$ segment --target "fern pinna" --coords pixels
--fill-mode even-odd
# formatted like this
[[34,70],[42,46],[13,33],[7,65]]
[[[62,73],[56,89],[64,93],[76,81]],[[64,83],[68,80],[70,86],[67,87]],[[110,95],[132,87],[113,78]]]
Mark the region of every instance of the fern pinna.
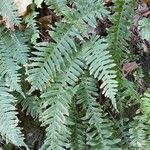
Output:
[[[68,0],[35,0],[27,9],[27,13],[23,16],[19,16],[18,9],[13,0],[0,0],[0,13],[2,21],[0,28],[0,126],[0,133],[3,140],[7,143],[11,143],[18,147],[28,149],[29,146],[26,137],[25,130],[19,126],[23,126],[19,119],[23,113],[39,121],[41,125],[45,130],[45,134],[42,145],[37,149],[46,150],[65,150],[69,149],[74,150],[78,149],[85,150],[149,150],[150,146],[149,131],[150,114],[149,109],[149,91],[142,97],[138,91],[138,85],[131,81],[125,78],[121,71],[121,64],[124,59],[128,59],[131,55],[129,49],[131,27],[137,3],[137,1],[129,0],[114,0],[112,5],[108,8],[103,0]],[[43,28],[38,19],[43,15],[43,8],[47,10],[50,15],[54,15],[50,24],[48,24],[47,29]],[[148,20],[144,19],[139,22],[139,34],[143,40],[147,40],[150,36],[143,34],[148,27]],[[98,21],[107,20],[111,27],[106,30],[108,35],[98,35]],[[133,115],[128,114],[135,105],[135,111]]]

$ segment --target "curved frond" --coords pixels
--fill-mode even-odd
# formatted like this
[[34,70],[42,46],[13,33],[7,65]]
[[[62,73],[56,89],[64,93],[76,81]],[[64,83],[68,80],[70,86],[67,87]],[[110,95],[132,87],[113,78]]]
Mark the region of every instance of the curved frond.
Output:
[[114,107],[117,109],[116,104],[116,99],[115,97],[117,93],[117,87],[118,85],[116,79],[115,81],[116,75],[116,71],[114,70],[113,69],[115,65],[111,57],[112,57],[107,50],[108,46],[108,45],[104,39],[100,39],[97,37],[94,38],[90,40],[92,41],[86,43],[83,48],[83,51],[85,51],[85,55],[84,55],[87,65],[89,65],[90,74],[93,74],[95,78],[99,79],[97,80],[102,80],[103,83],[101,84],[100,88],[104,89],[103,90],[103,95],[104,93],[106,97],[110,98],[111,101]]

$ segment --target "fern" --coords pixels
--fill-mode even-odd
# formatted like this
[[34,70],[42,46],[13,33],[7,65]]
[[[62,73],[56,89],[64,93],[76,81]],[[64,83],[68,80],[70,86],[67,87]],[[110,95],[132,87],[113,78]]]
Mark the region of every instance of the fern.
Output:
[[114,107],[115,108],[117,109],[115,96],[117,92],[117,83],[116,79],[115,81],[116,73],[113,69],[113,67],[116,65],[113,63],[113,59],[112,61],[111,56],[107,50],[108,46],[105,40],[101,39],[99,39],[96,37],[93,39],[91,39],[91,43],[90,41],[88,45],[87,42],[85,47],[84,45],[85,57],[86,61],[89,66],[90,74],[93,74],[95,78],[98,78],[98,80],[102,80],[103,82],[100,88],[103,88],[103,95],[104,93],[106,97],[110,98]]
[[70,135],[69,129],[67,127],[67,121],[66,116],[69,116],[69,110],[68,112],[69,106],[70,102],[71,104],[71,99],[73,96],[73,92],[74,90],[69,88],[65,89],[59,84],[55,84],[52,88],[48,89],[50,90],[44,94],[43,95],[42,97],[46,98],[46,102],[44,103],[43,108],[47,108],[42,114],[41,118],[43,118],[40,120],[43,120],[43,125],[49,125],[47,129],[46,128],[47,133],[47,137],[41,149],[42,150],[54,149],[57,150],[65,150],[65,149],[70,147],[68,139]]
[[130,37],[130,29],[134,13],[134,10],[136,5],[136,1],[128,0],[115,0],[115,4],[114,9],[113,8],[114,13],[111,17],[110,15],[110,20],[112,21],[113,25],[108,31],[108,38],[110,45],[110,49],[109,47],[111,54],[113,54],[114,59],[117,64],[118,65],[119,65],[122,58],[127,58],[124,56],[129,55],[128,46],[128,41]]
[[41,5],[44,0],[35,0],[34,3],[38,6],[36,7],[41,7]]
[[[87,150],[85,149],[87,149],[86,140],[86,130],[88,126],[87,121],[85,121],[82,119],[85,115],[85,111],[82,107],[77,104],[77,96],[75,96],[72,100],[71,106],[70,109],[70,117],[69,117],[72,123],[70,126],[71,136],[71,140],[70,138],[71,144],[71,149]],[[77,92],[78,93],[80,89],[80,87]]]
[[148,18],[143,18],[143,19],[139,21],[139,33],[142,39],[144,39],[148,41],[150,40],[150,32],[149,28],[150,24],[149,26],[150,22]]
[[[47,81],[53,82],[54,79],[57,72],[61,71],[61,67],[65,65],[65,60],[70,61],[71,54],[76,50],[74,38],[78,38],[81,40],[83,40],[79,31],[78,32],[79,27],[81,27],[83,23],[87,21],[90,24],[96,15],[99,16],[106,13],[105,12],[102,4],[101,2],[97,7],[96,11],[94,5],[90,6],[88,1],[88,6],[92,9],[94,6],[94,12],[91,16],[91,17],[86,14],[87,12],[85,8],[84,9],[80,8],[81,12],[83,11],[84,16],[83,18],[82,13],[79,15],[77,15],[78,11],[79,10],[75,10],[76,17],[75,18],[72,16],[72,12],[69,11],[70,13],[64,16],[66,17],[62,20],[62,23],[56,23],[57,27],[53,29],[55,30],[50,32],[50,34],[56,43],[51,44],[50,46],[43,44],[40,46],[39,43],[36,48],[40,53],[37,52],[32,54],[35,54],[37,58],[33,57],[31,59],[33,63],[30,64],[31,68],[28,73],[29,75],[30,76],[26,79],[33,85],[33,89],[35,87],[40,89],[40,90],[49,82]],[[51,4],[56,10],[60,8],[60,11],[66,3],[63,0],[62,3],[57,3],[57,1],[48,1],[48,4]],[[45,50],[39,47],[46,47],[44,48],[47,50]],[[38,58],[38,62],[37,64],[35,60]],[[68,13],[67,8],[64,12]],[[99,1],[96,1],[95,4],[98,4]],[[47,53],[46,58],[45,56],[45,52]],[[63,5],[62,8],[58,6]],[[99,9],[101,11],[98,13]],[[44,51],[42,55],[41,52]],[[71,20],[68,19],[71,17]],[[77,5],[78,7],[81,5]],[[34,68],[36,68],[36,69],[32,69]],[[65,8],[67,7],[66,5]],[[40,80],[43,79],[45,80]]]
[[[21,148],[24,147],[28,149],[27,145],[24,143],[24,139],[17,116],[18,114],[16,105],[22,106],[22,110],[18,111],[23,111],[28,115],[41,122],[41,126],[45,127],[45,139],[42,145],[38,145],[37,149],[46,150],[64,150],[68,149],[73,150],[149,150],[150,148],[150,117],[149,104],[150,95],[148,89],[143,96],[139,91],[141,87],[136,80],[140,80],[140,83],[148,82],[141,76],[132,72],[132,68],[126,68],[130,71],[127,77],[123,77],[121,65],[125,58],[128,62],[138,60],[139,65],[142,73],[143,64],[140,56],[130,54],[131,29],[137,2],[132,0],[116,0],[112,1],[113,5],[108,6],[108,2],[101,0],[34,0],[32,5],[28,6],[27,13],[23,16],[19,16],[18,12],[13,0],[0,0],[0,7],[1,22],[0,31],[0,113],[0,133],[3,139],[7,143],[11,143]],[[144,18],[139,21],[138,30],[142,40],[149,41],[148,30],[149,18]],[[38,19],[46,15],[51,15],[52,21],[47,33],[38,23]],[[108,30],[107,35],[97,35],[98,28]],[[20,24],[26,28],[20,32]],[[105,19],[104,26],[99,25],[99,22],[103,22]],[[129,82],[128,77],[132,76],[133,80]],[[48,38],[48,42],[45,42],[45,34]],[[147,57],[142,51],[142,57]],[[8,23],[12,28],[8,28]],[[28,134],[26,140],[28,144]]]
[[144,115],[148,120],[149,122],[150,120],[150,108],[149,110],[150,104],[149,106],[150,102],[150,98],[149,89],[148,92],[147,90],[141,100],[141,109]]
[[142,149],[140,150],[144,149],[147,150],[149,149],[150,141],[150,140],[147,139],[147,133],[145,132],[149,132],[149,125],[146,125],[147,120],[146,120],[144,116],[140,116],[138,117],[139,116],[135,117],[133,122],[131,122],[129,127],[130,129],[129,128],[130,140],[130,144],[133,150],[134,149]]
[[8,1],[4,0],[1,0],[0,3],[0,15],[2,15],[3,19],[9,22],[11,23],[9,24],[12,24],[19,25],[20,23],[19,15],[16,7],[13,1],[11,0],[6,0]]
[[37,119],[41,113],[41,106],[40,99],[38,97],[26,95],[26,98],[22,97],[20,99],[22,107],[22,111],[25,111],[26,113],[26,115],[30,115],[34,118]]
[[30,65],[31,67],[31,69],[27,72],[30,76],[27,79],[33,86],[41,90],[42,90],[45,85],[49,82],[53,82],[54,78],[56,77],[56,73],[61,71],[61,66],[62,68],[65,64],[64,60],[66,59],[66,60],[70,61],[71,59],[70,57],[73,52],[77,50],[72,38],[71,40],[70,36],[69,38],[71,30],[67,33],[65,33],[68,28],[66,25],[61,24],[62,29],[60,30],[63,32],[57,34],[56,32],[56,38],[54,34],[53,37],[57,42],[52,44],[52,43],[47,45],[46,43],[37,44],[36,48],[38,51],[32,53],[36,56],[31,58],[31,60],[34,62]]
[[78,104],[82,104],[84,109],[86,109],[86,115],[83,119],[88,121],[87,128],[87,144],[91,147],[89,148],[94,150],[99,149],[117,149],[119,150],[119,146],[118,149],[116,144],[121,140],[113,138],[112,137],[112,127],[113,125],[110,120],[107,119],[105,114],[100,107],[100,106],[96,101],[97,91],[97,87],[94,79],[90,77],[87,76],[89,75],[85,75],[82,79],[82,81],[80,84],[79,90],[77,98],[78,100]]
[[[75,55],[71,62],[67,64],[64,70],[66,70],[64,72],[60,72],[60,75],[58,75],[51,87],[49,87],[47,92],[46,92],[41,96],[45,98],[43,105],[44,112],[41,115],[41,119],[43,122],[43,126],[48,125],[47,132],[47,137],[45,141],[45,143],[41,149],[64,149],[68,147],[70,147],[69,141],[71,134],[67,125],[69,125],[66,116],[69,116],[69,110],[71,102],[71,100],[76,91],[76,88],[73,88],[76,86],[76,82],[78,82],[79,78],[83,72],[83,70],[85,67],[82,58],[80,54],[80,51],[78,51],[78,55]],[[50,144],[49,140],[51,140]],[[48,130],[51,129],[53,130]]]
[[37,17],[38,13],[36,12],[32,12],[31,14],[27,15],[24,19],[24,21],[27,25],[27,29],[29,30],[29,34],[31,39],[31,43],[36,44],[37,40],[38,38],[39,40],[40,36],[39,33],[40,35],[37,25],[37,21],[34,19]]
[[19,120],[18,119],[16,115],[17,115],[17,112],[15,106],[16,101],[15,97],[11,94],[9,88],[2,82],[0,82],[0,125],[0,130],[1,136],[7,141],[5,142],[10,142],[19,147],[24,146],[27,148],[27,147],[23,140],[24,140],[24,138],[21,132],[21,128],[18,127]]
[[22,87],[19,85],[21,73],[20,75],[19,70],[21,68],[20,64],[25,65],[26,62],[27,64],[27,60],[28,54],[27,56],[28,48],[25,43],[25,39],[22,34],[17,32],[15,33],[13,32],[12,34],[10,31],[10,34],[6,33],[5,32],[4,28],[1,28],[0,35],[1,35],[0,44],[0,53],[1,51],[0,58],[0,65],[1,63],[0,70],[0,74],[1,72],[0,78],[5,77],[7,83],[10,88],[15,90],[23,94],[21,88]]

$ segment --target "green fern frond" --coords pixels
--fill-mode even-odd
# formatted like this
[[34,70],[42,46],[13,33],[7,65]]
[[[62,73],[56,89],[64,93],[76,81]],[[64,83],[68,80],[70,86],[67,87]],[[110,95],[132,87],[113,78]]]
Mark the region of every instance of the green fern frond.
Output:
[[19,75],[18,70],[21,68],[17,65],[18,64],[11,59],[12,58],[7,57],[7,58],[3,54],[3,53],[1,53],[0,64],[0,76],[1,74],[0,78],[5,77],[3,76],[7,77],[5,79],[8,86],[10,86],[10,88],[17,91],[18,92],[22,93],[21,88],[20,84],[19,86],[20,78],[20,73]]
[[26,113],[26,115],[30,115],[34,118],[36,119],[37,118],[40,116],[42,110],[41,109],[41,99],[37,98],[39,97],[33,96],[25,95],[25,98],[23,97],[20,98],[21,103],[22,107],[22,111],[25,111]]
[[143,19],[139,21],[139,27],[138,25],[139,31],[139,33],[142,39],[144,40],[145,38],[145,40],[150,41],[150,20],[147,18],[143,18]]
[[67,64],[66,66],[67,66],[64,70],[64,76],[63,73],[59,76],[60,80],[61,78],[63,82],[62,83],[63,85],[67,85],[67,84],[74,87],[77,83],[78,82],[81,75],[84,74],[84,71],[87,67],[84,61],[83,57],[82,52],[78,51],[78,53],[76,54],[72,60],[72,62]]
[[[136,116],[133,111],[134,110],[130,110],[135,116],[134,118],[133,115],[129,114],[131,116],[127,116],[127,113],[126,116],[131,118],[129,119],[133,119],[131,120],[127,119],[127,121],[124,120],[122,124],[123,126],[119,127],[123,129],[122,133],[124,134],[124,139],[125,137],[127,142],[123,144],[124,146],[122,147],[127,147],[128,149],[135,150],[139,149],[142,150],[149,150],[150,140],[149,136],[150,132],[150,123],[149,118],[150,114],[149,107],[149,100],[150,96],[148,92],[147,91],[141,99],[138,98],[137,101],[133,100],[137,103],[138,102],[140,103],[140,107],[138,109],[137,107]],[[129,109],[127,112],[127,109],[125,113],[129,112],[130,114]],[[136,108],[136,106],[133,107]],[[121,117],[123,117],[122,115]],[[123,118],[122,119],[123,121]]]
[[83,105],[83,109],[87,110],[86,111],[86,116],[82,119],[88,121],[87,127],[87,145],[89,145],[91,150],[95,150],[104,149],[102,150],[111,149],[119,149],[117,146],[117,144],[120,140],[116,138],[116,139],[112,137],[112,128],[113,124],[112,123],[106,116],[106,115],[101,108],[98,102],[96,102],[97,94],[97,87],[96,82],[94,78],[88,76],[88,74],[85,74],[81,79],[81,83],[79,84],[79,88],[77,92],[77,104]]
[[138,87],[132,82],[123,77],[122,77],[120,81],[120,83],[118,89],[119,89],[117,97],[117,101],[118,107],[120,114],[121,115],[126,116],[129,114],[126,112],[128,108],[129,110],[131,105],[133,103],[135,103],[136,104],[139,99],[140,101],[140,94],[138,92]]
[[3,138],[4,139],[5,139],[7,143],[10,142],[19,147],[23,146],[27,147],[23,140],[24,140],[24,138],[21,132],[21,128],[18,127],[19,119],[18,121],[17,114],[15,106],[16,100],[14,96],[9,93],[10,92],[11,92],[9,88],[4,85],[4,83],[0,82],[0,133]]
[[133,149],[138,150],[136,149],[140,150],[138,149],[143,150],[149,150],[150,146],[149,148],[150,144],[150,140],[147,139],[147,136],[149,133],[150,128],[149,127],[150,124],[147,124],[147,119],[143,116],[136,116],[133,121],[129,124],[129,134],[130,144],[132,148]]
[[76,96],[72,99],[71,107],[70,108],[70,112],[69,112],[70,114],[69,119],[71,119],[71,122],[74,122],[70,125],[71,137],[70,141],[71,145],[71,149],[74,150],[85,150],[87,149],[86,140],[86,130],[88,126],[87,121],[85,121],[82,119],[85,115],[85,111],[82,107],[82,105],[80,105],[80,106],[75,103],[77,103],[77,99],[76,99],[78,91],[79,93],[80,88],[79,88],[77,93],[76,92]]
[[103,89],[103,95],[104,93],[106,97],[110,98],[111,101],[115,109],[117,109],[116,103],[116,99],[115,97],[117,93],[117,87],[118,85],[116,79],[115,81],[116,75],[115,69],[114,71],[113,68],[115,65],[112,59],[110,58],[112,57],[107,50],[108,46],[108,45],[104,39],[100,39],[97,37],[93,38],[92,38],[89,43],[87,42],[85,46],[84,44],[83,51],[85,51],[85,58],[87,65],[89,65],[90,74],[93,74],[95,78],[99,79],[97,80],[102,80],[103,82],[100,87],[101,88]]
[[101,18],[106,16],[107,14],[108,16],[108,12],[105,8],[103,4],[103,0],[96,0],[92,1],[92,2],[91,4],[91,0],[83,1],[81,0],[77,1],[79,0],[75,1],[74,0],[75,7],[76,5],[76,10],[74,12],[74,16],[77,18],[79,18],[79,21],[77,21],[77,24],[82,25],[80,24],[86,23],[91,26],[91,27],[96,28],[96,24],[97,24],[96,18]]
[[19,64],[22,64],[23,65],[27,63],[28,57],[28,49],[29,49],[27,45],[25,44],[26,40],[23,34],[23,33],[18,31],[14,32],[5,31],[5,29],[1,27],[0,34],[1,38],[0,41],[1,46],[3,50],[0,51],[5,51],[9,54],[6,55],[7,58],[7,55],[11,57],[13,57],[11,58]]
[[13,1],[11,0],[1,0],[0,3],[0,16],[1,14],[4,20],[6,19],[9,23],[10,21],[10,25],[11,24],[19,25],[20,24],[19,15],[16,7]]
[[[53,82],[55,77],[57,73],[60,73],[66,62],[70,62],[72,55],[72,53],[76,52],[75,38],[79,38],[78,39],[83,41],[83,39],[81,35],[81,30],[80,32],[78,31],[81,26],[82,28],[83,22],[86,26],[87,22],[90,25],[93,21],[95,18],[95,27],[96,25],[96,17],[101,16],[107,12],[103,10],[105,9],[103,7],[102,1],[96,1],[95,4],[97,4],[96,9],[94,4],[91,6],[89,1],[88,0],[87,5],[94,13],[90,16],[89,12],[87,15],[87,8],[81,9],[80,14],[78,14],[79,10],[74,10],[74,11],[73,15],[71,11],[69,11],[69,14],[65,15],[61,23],[56,23],[56,28],[52,27],[53,31],[49,31],[50,35],[55,42],[51,42],[50,46],[45,44],[39,44],[35,47],[37,51],[32,53],[36,56],[31,58],[31,64],[29,64],[29,71],[26,71],[29,75],[27,79],[32,85],[33,89],[36,88],[42,90],[48,82]],[[64,5],[62,6],[67,7],[66,2],[62,1],[58,3],[58,1],[48,1],[48,4],[52,6],[59,5]],[[68,14],[67,9],[63,10],[67,12]],[[77,3],[79,8],[79,3]],[[61,10],[61,8],[58,9]]]
[[110,45],[110,51],[112,55],[113,53],[113,58],[118,65],[119,65],[122,59],[122,58],[126,58],[125,56],[131,51],[127,50],[129,49],[127,40],[128,41],[130,37],[130,30],[131,24],[134,14],[135,7],[137,2],[136,0],[135,1],[131,0],[115,0],[114,3],[115,4],[114,9],[113,8],[114,13],[111,17],[110,15],[110,20],[111,20],[113,25],[109,30],[108,34],[108,38]]
[[150,122],[150,93],[148,90],[147,93],[146,91],[144,95],[141,99],[141,103],[140,101],[141,105],[141,109],[145,117],[147,117],[148,120],[149,118],[149,124]]
[[41,5],[44,0],[34,0],[34,3],[38,6],[36,7],[41,7]]
[[30,37],[29,38],[31,39],[31,43],[36,44],[38,38],[39,40],[40,36],[39,33],[40,35],[40,33],[38,29],[37,22],[35,19],[37,17],[38,13],[36,12],[32,12],[31,14],[27,15],[24,19],[24,20],[27,25],[28,32]]
[[[22,64],[20,65],[24,65],[26,64],[28,60],[28,56],[29,48],[26,43],[27,42],[26,38],[25,38],[23,33],[19,31],[15,31],[17,32],[10,32],[9,36],[8,38],[6,34],[6,39],[5,38],[3,34],[3,38],[5,39],[3,39],[3,44],[6,44],[6,41],[4,41],[5,40],[7,40],[11,42],[10,44],[12,57],[19,65]],[[10,53],[10,49],[8,49],[9,51]]]
[[108,11],[105,8],[103,4],[103,0],[97,0],[93,1],[89,0],[83,1],[80,0],[80,1],[77,0],[71,3],[74,7],[72,7],[72,8],[68,6],[69,2],[68,2],[64,0],[45,0],[48,5],[50,5],[50,8],[54,9],[59,15],[63,15],[64,16],[63,21],[73,25],[77,29],[81,32],[83,36],[88,36],[87,33],[88,30],[90,30],[89,27],[90,26],[95,28],[97,23],[96,18],[101,18],[107,15],[108,15]]
[[28,50],[28,48],[25,43],[25,39],[22,34],[23,33],[18,32],[14,33],[15,32],[10,32],[10,33],[5,31],[1,26],[0,31],[0,38],[1,36],[0,43],[0,78],[5,77],[7,83],[10,88],[19,92],[23,94],[21,90],[21,86],[19,84],[20,80],[20,76],[19,69],[21,68],[20,65],[20,64],[25,65],[26,62],[27,64],[28,54],[27,56]]
[[117,145],[121,140],[114,137],[113,134],[113,124],[108,118],[106,114],[104,114],[98,103],[94,102],[96,101],[91,101],[90,105],[89,106],[87,111],[86,118],[87,119],[89,120],[89,128],[87,130],[87,144],[90,145],[92,150],[100,150],[98,149],[105,150],[122,150]]
[[[63,147],[70,147],[69,140],[71,135],[69,128],[67,127],[68,121],[68,120],[64,117],[69,115],[69,110],[71,102],[71,100],[75,92],[73,87],[76,86],[76,82],[78,82],[79,78],[83,72],[83,69],[87,66],[83,63],[83,59],[81,54],[80,51],[76,54],[76,52],[73,59],[72,57],[72,62],[66,64],[66,66],[64,69],[64,71],[60,72],[60,73],[55,80],[55,81],[51,86],[48,91],[43,94],[43,96],[45,99],[45,101],[42,108],[46,110],[42,113],[41,117],[43,121],[43,126],[48,125],[47,132],[47,137],[44,146],[40,149],[63,149]],[[49,140],[53,141],[48,145],[50,146],[46,146],[49,141]],[[53,130],[48,131],[50,130],[48,129],[53,128]],[[53,140],[53,136],[55,136],[54,138]],[[67,86],[69,85],[70,87]],[[63,137],[62,139],[60,138]],[[64,144],[67,143],[69,144]]]
[[56,77],[57,72],[58,73],[60,73],[64,70],[61,69],[64,68],[66,64],[66,62],[71,62],[73,54],[77,52],[77,49],[73,39],[70,37],[75,36],[78,34],[75,29],[72,29],[68,30],[69,27],[65,24],[61,24],[62,29],[55,32],[51,32],[51,35],[56,42],[57,43],[49,43],[51,44],[43,43],[38,43],[35,48],[39,51],[34,52],[32,53],[36,56],[31,58],[32,62],[32,63],[28,65],[31,66],[27,72],[29,75],[27,79],[32,84],[33,88],[37,88],[41,90],[47,85],[47,83],[53,82]]
[[54,10],[56,13],[57,14],[61,16],[61,15],[66,16],[71,13],[70,12],[68,5],[67,7],[67,1],[65,0],[44,0],[44,2],[48,5],[50,9]]
[[44,144],[41,149],[42,150],[49,150],[53,149],[58,150],[65,150],[65,149],[70,147],[69,141],[68,140],[71,134],[67,126],[67,121],[66,117],[69,116],[69,105],[71,104],[71,100],[75,92],[75,89],[67,87],[69,88],[63,88],[60,84],[56,84],[56,83],[50,88],[49,88],[47,92],[42,95],[46,100],[44,104],[43,105],[43,109],[47,108],[46,109],[42,114],[41,117],[41,121],[43,121],[42,125],[46,126],[47,124],[48,126],[46,130],[46,134],[47,138],[45,139]]

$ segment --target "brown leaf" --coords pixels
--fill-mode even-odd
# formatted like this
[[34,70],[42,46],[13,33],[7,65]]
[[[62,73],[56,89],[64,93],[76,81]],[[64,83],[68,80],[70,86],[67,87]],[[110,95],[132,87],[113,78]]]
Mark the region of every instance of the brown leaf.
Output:
[[150,0],[142,0],[143,3],[150,4]]
[[52,24],[52,15],[47,15],[49,16],[45,16],[38,19],[39,23],[40,23],[41,27],[45,28],[47,30],[50,28],[48,26],[51,22]]
[[136,70],[138,68],[138,64],[134,61],[134,62],[127,63],[123,65],[123,72],[124,76],[126,76],[132,74],[132,72]]

